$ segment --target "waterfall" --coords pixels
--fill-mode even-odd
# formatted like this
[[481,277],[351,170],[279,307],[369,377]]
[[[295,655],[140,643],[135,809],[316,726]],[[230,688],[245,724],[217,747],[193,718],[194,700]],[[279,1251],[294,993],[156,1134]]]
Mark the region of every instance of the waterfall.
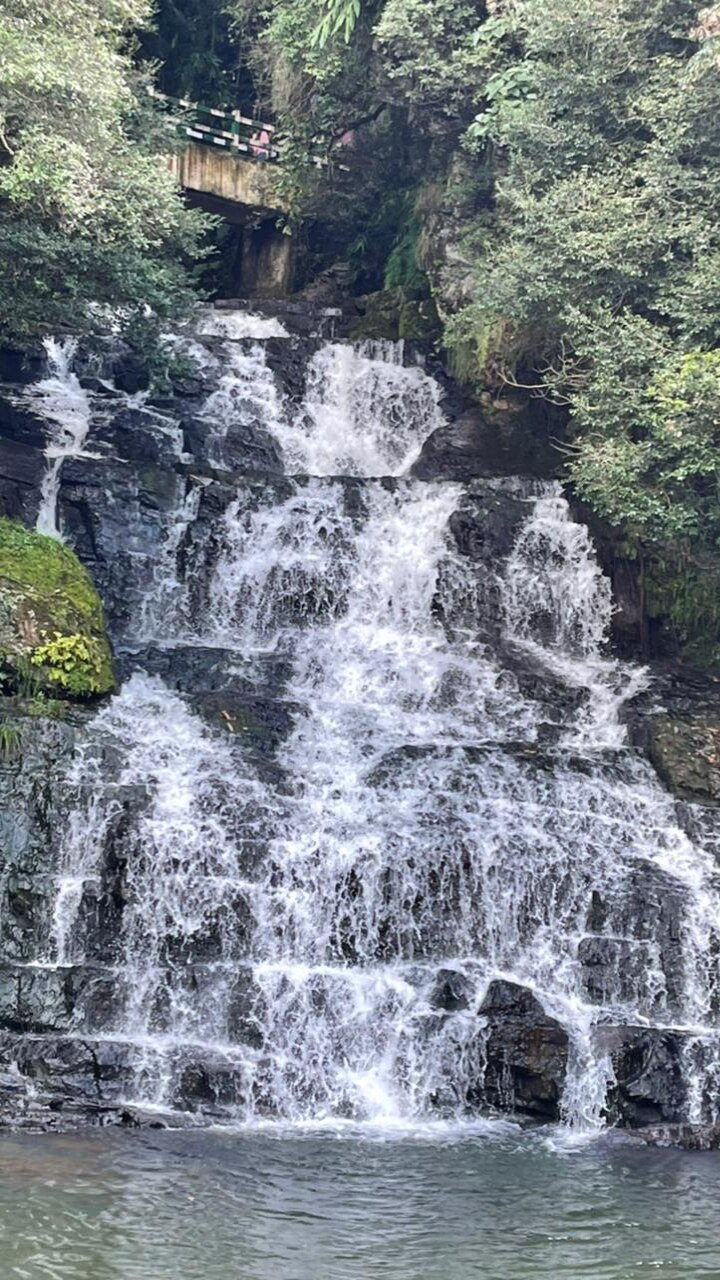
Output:
[[424,439],[443,421],[439,407],[440,387],[419,368],[404,367],[402,344],[367,341],[354,346],[330,343],[323,346],[309,363],[304,413],[272,424],[290,471],[322,476],[343,474],[369,477],[402,475],[417,457]]
[[[523,509],[510,554],[493,562],[460,554],[452,523],[469,495],[459,483],[414,481],[407,474],[425,439],[443,422],[438,384],[391,345],[324,344],[309,359],[303,402],[291,407],[279,395],[258,338],[242,333],[204,410],[219,441],[228,424],[258,419],[282,452],[285,477],[235,484],[232,499],[208,527],[196,528],[200,490],[191,488],[175,513],[136,639],[234,655],[238,680],[257,680],[273,662],[273,696],[289,709],[291,726],[269,765],[250,752],[237,717],[222,734],[159,678],[137,673],[88,726],[67,782],[68,819],[63,837],[48,965],[105,964],[113,973],[110,1007],[76,1010],[75,1033],[115,1038],[132,1048],[134,1099],[182,1109],[195,1089],[211,1110],[247,1121],[267,1116],[300,1123],[349,1120],[407,1126],[437,1115],[461,1120],[477,1107],[489,1025],[480,1010],[491,981],[501,979],[527,987],[568,1036],[568,1069],[561,1109],[568,1125],[598,1127],[614,1072],[600,1030],[608,1023],[688,1030],[689,1118],[700,1115],[717,1039],[719,902],[712,848],[691,840],[649,765],[627,746],[621,711],[647,677],[605,652],[612,602],[586,529],[574,521],[557,485],[519,482],[489,492],[510,495]],[[661,938],[630,918],[642,875],[665,876],[680,900],[681,977],[669,972]],[[614,956],[601,1001],[589,998],[581,955],[587,939],[603,942]],[[91,923],[102,892],[120,906],[111,946]],[[547,697],[521,679],[527,664],[556,681]],[[449,981],[462,995],[448,1005],[438,994]]]
[[59,341],[53,338],[45,338],[44,343],[49,369],[48,376],[31,387],[29,395],[32,403],[50,423],[51,439],[46,449],[47,469],[41,488],[40,504],[36,525],[38,532],[60,538],[57,520],[57,502],[62,464],[65,457],[81,456],[90,425],[90,399],[71,367],[77,348],[77,340],[70,338]]

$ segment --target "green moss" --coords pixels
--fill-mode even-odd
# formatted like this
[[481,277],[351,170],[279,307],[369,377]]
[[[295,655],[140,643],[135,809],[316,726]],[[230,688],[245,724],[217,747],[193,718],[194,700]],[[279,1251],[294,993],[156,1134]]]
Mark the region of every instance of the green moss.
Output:
[[350,336],[355,341],[366,339],[385,339],[396,342],[399,336],[400,300],[397,291],[380,291],[366,296],[361,300],[364,307],[364,313],[351,327]]
[[498,384],[498,369],[512,369],[516,364],[519,353],[506,321],[501,317],[489,317],[482,309],[475,306],[468,306],[454,316],[446,326],[445,335],[450,366],[455,377],[466,385],[480,389]]
[[5,682],[19,688],[31,680],[38,691],[83,698],[108,692],[114,687],[114,676],[102,605],[88,573],[70,549],[54,539],[39,534],[9,520],[0,517],[0,664],[6,673]]
[[427,341],[435,337],[439,338],[441,333],[441,327],[434,301],[430,298],[414,301],[405,301],[400,308],[398,330],[400,339],[420,341]]
[[701,567],[689,563],[656,556],[646,563],[645,580],[645,604],[647,615],[662,627],[679,656],[695,665],[712,669],[720,669],[720,565],[705,564]]

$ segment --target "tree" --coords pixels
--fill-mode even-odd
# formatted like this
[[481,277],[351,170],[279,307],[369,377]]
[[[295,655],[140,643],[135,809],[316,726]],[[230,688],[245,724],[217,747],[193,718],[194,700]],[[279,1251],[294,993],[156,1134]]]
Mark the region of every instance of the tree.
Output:
[[125,325],[152,311],[162,317],[189,296],[187,269],[198,256],[204,218],[186,209],[159,152],[167,146],[167,132],[157,124],[130,59],[129,46],[132,31],[150,17],[147,0],[66,0],[61,7],[46,0],[6,0],[0,20],[0,247],[4,267],[0,279],[0,333],[22,337],[57,327],[89,328],[102,322],[103,311],[114,307]]
[[711,613],[698,600],[714,597],[720,572],[720,298],[715,284],[720,263],[720,94],[715,17],[708,11],[699,24],[694,6],[684,0],[652,0],[640,6],[631,0],[515,0],[511,21],[492,28],[483,98],[463,140],[467,154],[493,170],[491,191],[480,212],[463,227],[472,268],[471,299],[450,324],[449,341],[475,350],[475,379],[487,378],[488,332],[501,337],[492,350],[495,379],[524,382],[570,409],[569,473],[579,493],[651,567],[658,595],[672,596],[676,623],[698,652],[698,617],[707,631],[703,654],[720,661],[720,602]]

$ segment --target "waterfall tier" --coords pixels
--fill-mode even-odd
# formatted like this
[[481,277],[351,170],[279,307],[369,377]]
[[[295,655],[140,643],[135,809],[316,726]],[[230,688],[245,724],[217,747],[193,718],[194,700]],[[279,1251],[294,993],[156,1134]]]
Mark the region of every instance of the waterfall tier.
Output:
[[607,1122],[716,1121],[720,913],[716,823],[710,810],[677,804],[627,737],[627,709],[649,681],[646,673],[611,656],[607,640],[613,600],[585,527],[574,521],[557,483],[525,477],[429,478],[427,458],[446,427],[441,388],[400,346],[291,339],[278,324],[242,315],[172,339],[191,370],[179,392],[164,401],[128,390],[116,369],[77,369],[77,351],[53,348],[51,376],[23,394],[53,425],[41,488],[39,525],[69,538],[96,574],[120,649],[122,689],[76,731],[59,728],[46,849],[26,848],[5,869],[3,939],[7,964],[6,1058],[55,1093],[242,1122],[416,1124],[469,1118],[496,1107],[592,1130]]

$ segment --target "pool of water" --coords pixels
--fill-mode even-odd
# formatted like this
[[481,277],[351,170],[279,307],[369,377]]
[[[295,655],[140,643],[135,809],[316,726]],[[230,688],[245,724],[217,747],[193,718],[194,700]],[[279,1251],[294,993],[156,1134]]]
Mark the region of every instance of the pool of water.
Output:
[[720,1277],[720,1155],[597,1144],[570,1149],[538,1132],[527,1135],[504,1125],[460,1139],[323,1133],[94,1131],[80,1135],[0,1136],[0,1277],[30,1280],[428,1280],[527,1280],[533,1278],[615,1280],[659,1274],[666,1280]]

